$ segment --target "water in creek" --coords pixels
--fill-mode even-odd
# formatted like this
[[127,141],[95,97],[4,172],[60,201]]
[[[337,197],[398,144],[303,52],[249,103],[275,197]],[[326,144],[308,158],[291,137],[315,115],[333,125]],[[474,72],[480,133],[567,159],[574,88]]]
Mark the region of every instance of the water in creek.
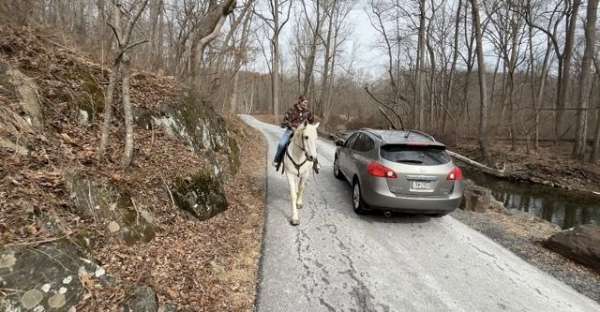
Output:
[[508,181],[488,176],[465,166],[462,166],[465,178],[470,179],[479,185],[490,189],[497,200],[502,201],[507,209],[514,209],[526,212],[544,219],[558,225],[564,229],[583,224],[600,224],[600,196],[596,196],[592,195],[588,196],[576,195],[568,191],[541,185]]

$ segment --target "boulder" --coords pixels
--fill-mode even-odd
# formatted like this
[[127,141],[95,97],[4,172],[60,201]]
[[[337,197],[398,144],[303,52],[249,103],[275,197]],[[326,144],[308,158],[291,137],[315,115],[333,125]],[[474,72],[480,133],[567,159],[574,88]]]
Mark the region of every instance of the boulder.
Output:
[[67,311],[78,304],[84,292],[82,281],[107,285],[109,281],[102,267],[87,259],[83,250],[75,244],[64,239],[55,242],[38,246],[30,246],[19,248],[6,248],[0,249],[0,288],[10,290],[5,297],[0,298],[0,311]]
[[504,206],[503,203],[495,199],[490,189],[476,185],[473,181],[469,180],[465,180],[465,185],[464,198],[461,204],[461,208],[468,211],[483,212],[487,210],[504,210]]
[[173,195],[176,205],[180,208],[189,212],[200,220],[205,220],[210,218],[227,209],[228,205],[225,195],[223,185],[218,177],[207,171],[201,171],[190,177],[177,179]]
[[145,286],[141,286],[135,288],[134,292],[130,298],[124,305],[123,308],[124,312],[158,312],[158,301],[157,296],[153,289],[149,287]]
[[542,243],[545,247],[558,253],[572,260],[582,264],[600,273],[600,226],[589,224],[587,225],[583,225],[563,231],[553,235]]

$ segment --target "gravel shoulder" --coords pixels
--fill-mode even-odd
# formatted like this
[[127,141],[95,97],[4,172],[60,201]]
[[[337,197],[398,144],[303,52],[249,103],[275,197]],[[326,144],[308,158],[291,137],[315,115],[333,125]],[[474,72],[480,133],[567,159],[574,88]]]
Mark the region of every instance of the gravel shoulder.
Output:
[[496,211],[476,212],[457,210],[450,215],[458,220],[483,234],[514,253],[532,265],[574,288],[579,292],[600,303],[600,274],[543,247],[541,242],[560,230],[548,222],[517,211]]

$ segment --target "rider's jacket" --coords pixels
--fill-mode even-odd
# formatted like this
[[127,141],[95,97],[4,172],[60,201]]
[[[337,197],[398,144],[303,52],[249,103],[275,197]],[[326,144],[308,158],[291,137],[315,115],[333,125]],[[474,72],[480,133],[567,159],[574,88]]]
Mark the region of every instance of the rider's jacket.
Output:
[[291,109],[287,111],[285,115],[282,123],[282,127],[292,128],[296,128],[305,121],[307,121],[310,123],[314,123],[314,115],[309,110],[305,110],[301,108],[299,104],[295,104]]

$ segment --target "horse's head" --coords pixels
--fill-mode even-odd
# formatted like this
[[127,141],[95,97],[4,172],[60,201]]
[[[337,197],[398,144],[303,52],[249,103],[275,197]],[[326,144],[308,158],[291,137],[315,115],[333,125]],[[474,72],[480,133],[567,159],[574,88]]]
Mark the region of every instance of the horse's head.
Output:
[[319,127],[319,123],[314,124],[310,124],[305,122],[295,130],[294,138],[295,138],[300,146],[303,147],[305,154],[309,161],[313,161],[317,159],[317,141],[318,137],[317,128]]

